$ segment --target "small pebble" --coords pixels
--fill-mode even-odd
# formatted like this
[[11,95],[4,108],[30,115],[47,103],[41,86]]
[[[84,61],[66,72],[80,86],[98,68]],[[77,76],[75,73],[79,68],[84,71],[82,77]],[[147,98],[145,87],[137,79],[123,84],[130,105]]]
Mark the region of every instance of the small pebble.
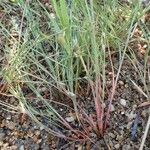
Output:
[[127,145],[123,145],[122,150],[131,150],[131,146],[126,144]]
[[147,114],[148,114],[147,110],[143,110],[141,114],[142,117],[146,118]]
[[39,139],[37,142],[37,144],[41,143],[42,141],[42,139]]
[[42,92],[46,91],[46,87],[41,87],[40,90]]
[[69,117],[64,118],[67,120],[65,121],[72,122],[74,121],[74,117],[71,116]]
[[4,143],[3,146],[5,148],[10,144],[8,143]]
[[1,124],[0,122],[0,128],[3,128],[5,125],[5,120],[2,120]]
[[136,115],[132,110],[131,112],[126,114],[126,115],[130,121],[131,120],[134,119]]
[[35,133],[36,136],[39,136],[40,135],[40,131],[38,130],[36,130]]
[[28,136],[31,137],[33,137],[34,133],[30,130],[28,132]]
[[12,150],[17,150],[17,146],[15,145],[14,145],[10,147],[11,149]]
[[19,150],[24,150],[24,145],[21,145],[19,148]]
[[54,13],[50,13],[50,17],[53,19],[55,19],[55,17],[56,17]]
[[3,146],[3,141],[0,140],[0,146]]
[[116,148],[114,149],[119,149],[120,148],[120,144],[119,143],[114,146]]
[[11,115],[8,115],[6,118],[7,120],[11,120]]
[[121,141],[123,139],[123,135],[117,135],[117,136],[116,140],[119,141]]
[[11,130],[15,129],[15,123],[11,121],[8,123],[7,122],[7,127]]
[[120,80],[117,82],[121,85],[124,85],[124,82]]
[[1,134],[0,132],[0,141],[2,141],[4,139],[5,135],[6,134],[2,132]]
[[60,111],[63,111],[62,107],[61,109],[60,107]]
[[121,115],[124,115],[125,113],[126,112],[121,112]]
[[13,97],[11,97],[10,100],[12,104],[16,102],[16,99]]
[[107,134],[112,138],[114,139],[116,137],[115,134],[111,133]]
[[114,145],[112,141],[109,141],[109,146],[112,147],[114,146],[112,145]]
[[106,104],[104,103],[102,103],[102,107],[105,108],[106,108]]
[[37,129],[38,129],[38,126],[35,126],[32,128]]
[[40,126],[40,130],[44,130],[45,129],[44,126]]
[[126,106],[126,100],[124,99],[120,99],[120,103],[122,106]]
[[110,109],[111,112],[115,111],[114,105],[111,104]]

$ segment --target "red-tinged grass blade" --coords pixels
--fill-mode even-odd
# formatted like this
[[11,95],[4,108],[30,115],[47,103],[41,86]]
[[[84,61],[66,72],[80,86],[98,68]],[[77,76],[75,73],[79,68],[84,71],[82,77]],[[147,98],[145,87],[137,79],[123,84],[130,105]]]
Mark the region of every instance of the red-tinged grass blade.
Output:
[[102,107],[101,92],[101,84],[100,77],[97,76],[96,79],[95,87],[94,89],[94,84],[91,80],[91,86],[94,99],[96,112],[97,119],[98,133],[97,131],[98,136],[104,135],[103,134],[103,113],[104,111]]
[[110,48],[108,46],[109,58],[111,66],[112,74],[112,93],[111,91],[108,97],[109,99],[109,105],[107,110],[106,117],[104,125],[104,130],[106,130],[106,129],[109,125],[110,115],[110,111],[113,98],[115,94],[116,86],[115,79],[115,75],[114,71],[113,64],[111,56]]

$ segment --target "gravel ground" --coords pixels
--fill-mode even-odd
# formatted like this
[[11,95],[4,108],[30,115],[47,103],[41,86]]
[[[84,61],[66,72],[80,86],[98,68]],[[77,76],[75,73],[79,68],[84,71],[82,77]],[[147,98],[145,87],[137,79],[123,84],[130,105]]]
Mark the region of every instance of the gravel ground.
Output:
[[[103,150],[107,149],[116,150],[114,149],[123,150],[138,150],[140,145],[142,135],[144,131],[148,116],[148,109],[143,109],[140,113],[140,117],[138,118],[137,135],[134,140],[131,134],[131,129],[133,121],[136,117],[138,105],[146,101],[142,95],[138,93],[134,86],[129,82],[129,78],[136,79],[137,75],[134,69],[126,59],[123,66],[121,71],[125,73],[125,75],[121,76],[118,84],[116,93],[111,109],[111,120],[110,126],[104,137],[105,141],[102,139],[96,139],[98,138],[92,139],[95,141],[95,145],[91,143],[69,143],[65,141],[58,138],[52,136],[42,128],[38,127],[38,125],[32,121],[26,115],[22,124],[21,119],[20,114],[13,113],[4,111],[0,105],[0,149],[3,150],[51,150],[55,149],[58,150],[63,146],[65,146],[64,150],[65,149],[72,150],[79,149],[77,150],[83,149],[88,150],[88,144],[91,150],[99,150],[97,149]],[[86,95],[82,95],[85,99],[79,99],[82,107],[83,102],[85,108],[86,106],[89,111],[93,111],[93,103],[89,95],[87,98]],[[0,98],[12,104],[16,103],[15,98],[7,98],[3,96]],[[150,150],[150,134],[149,132],[147,139],[144,150]],[[85,106],[84,100],[87,104]],[[109,81],[106,82],[109,84]],[[139,83],[140,85],[140,80]]]
[[[55,143],[57,139],[48,133],[42,128],[41,128],[27,117],[28,116],[24,117],[27,119],[22,123],[20,121],[20,114],[14,114],[2,110],[2,107],[0,107],[0,149],[3,150],[37,150],[41,149],[45,150],[56,149],[56,143]],[[12,100],[11,98],[10,101]]]

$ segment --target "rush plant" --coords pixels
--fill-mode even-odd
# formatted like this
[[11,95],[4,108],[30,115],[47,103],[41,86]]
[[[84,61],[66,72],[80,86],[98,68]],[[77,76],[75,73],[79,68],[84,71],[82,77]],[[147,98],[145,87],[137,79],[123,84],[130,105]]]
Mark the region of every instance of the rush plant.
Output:
[[[134,30],[140,17],[139,12],[142,12],[141,8],[139,4],[133,4],[132,6],[122,5],[116,0],[101,1],[97,0],[74,0],[70,1],[62,0],[51,0],[52,3],[46,6],[39,0],[35,0],[33,3],[29,1],[19,1],[14,4],[3,2],[1,5],[7,13],[11,6],[17,7],[22,13],[22,17],[21,22],[18,26],[18,39],[16,39],[12,36],[9,28],[5,27],[5,24],[1,23],[2,31],[3,36],[9,41],[9,37],[13,38],[17,43],[12,45],[16,46],[12,56],[12,52],[13,48],[6,44],[6,46],[3,50],[8,56],[7,62],[10,64],[3,67],[2,78],[12,87],[7,90],[19,101],[24,113],[28,114],[36,122],[52,134],[59,137],[75,141],[80,141],[84,142],[88,140],[92,141],[91,133],[96,133],[98,138],[103,137],[109,125],[110,119],[110,108],[114,97],[118,79],[129,42],[131,39]],[[92,99],[94,102],[94,107],[96,119],[91,116],[86,108],[80,106],[77,100],[80,96],[78,90],[81,85],[80,84],[83,80],[86,81],[85,85],[90,88],[92,95]],[[62,106],[75,113],[75,119],[78,125],[75,127],[66,120],[59,110]],[[113,53],[117,54],[119,63],[118,68],[114,68]],[[106,83],[108,71],[111,76],[111,88],[108,88]],[[59,94],[65,95],[64,98],[58,97],[59,101],[58,103],[54,98],[54,88],[57,92],[56,95]],[[66,104],[67,99],[71,100],[71,104],[73,104],[73,108],[71,108],[70,104]],[[106,102],[109,104],[104,108]],[[29,94],[33,94],[30,98]]]

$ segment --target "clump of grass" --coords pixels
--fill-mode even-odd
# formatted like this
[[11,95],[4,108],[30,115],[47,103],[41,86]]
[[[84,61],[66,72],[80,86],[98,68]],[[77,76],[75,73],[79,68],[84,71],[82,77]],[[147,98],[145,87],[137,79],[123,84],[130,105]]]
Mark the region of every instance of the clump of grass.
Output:
[[[3,51],[8,51],[8,57],[9,67],[5,66],[3,70],[3,77],[12,87],[8,90],[21,102],[20,105],[28,115],[41,125],[42,125],[51,133],[60,137],[73,140],[84,141],[90,138],[90,131],[88,131],[83,124],[82,116],[84,116],[88,125],[91,126],[98,137],[103,137],[109,123],[110,113],[110,108],[115,92],[115,90],[126,50],[131,37],[132,33],[137,21],[141,17],[138,13],[141,7],[137,4],[132,7],[120,5],[117,0],[104,2],[98,1],[86,1],[74,0],[69,3],[64,0],[57,1],[53,0],[52,1],[53,10],[51,11],[47,8],[38,0],[33,4],[27,1],[25,2],[17,2],[17,7],[21,8],[23,15],[21,24],[25,24],[24,31],[22,33],[23,26],[20,24],[18,38],[16,41],[15,54],[13,48],[6,47]],[[51,102],[52,96],[45,98],[42,93],[41,89],[45,87],[50,93],[55,88],[61,93],[63,93],[67,98],[71,99],[74,107],[73,111],[75,111],[78,123],[83,126],[79,129],[74,128],[59,114],[59,110],[54,108]],[[83,110],[85,109],[78,106],[77,100],[79,84],[83,78],[91,88],[91,89],[95,106],[96,122]],[[106,68],[109,68],[112,75],[111,89],[109,92],[106,83],[107,78],[106,73]],[[114,51],[119,57],[118,73],[115,72],[112,57]],[[23,91],[23,87],[26,87],[33,94],[32,101],[29,101],[28,94]],[[14,38],[9,30],[7,29],[1,24],[3,28],[3,33],[7,32],[6,37],[8,41],[8,35]],[[41,104],[43,109],[39,109],[33,105],[34,101]],[[105,98],[109,103],[108,110],[104,111]],[[67,130],[71,130],[72,134],[69,136],[65,135]],[[41,121],[41,117],[46,121],[46,125]],[[61,103],[62,106],[65,100],[63,100]],[[20,83],[23,83],[22,87]],[[12,55],[11,50],[14,54]]]
[[[17,110],[24,112],[24,105],[21,99],[20,92],[20,90],[23,84],[23,75],[21,72],[27,64],[26,63],[26,58],[28,51],[28,49],[26,49],[26,45],[28,38],[27,32],[22,34],[23,30],[22,25],[23,27],[24,16],[24,12],[26,8],[24,8],[21,20],[21,22],[19,22],[17,16],[13,16],[13,14],[9,19],[9,24],[6,23],[8,23],[7,20],[5,25],[1,24],[3,23],[0,24],[2,33],[5,38],[5,46],[3,50],[1,52],[5,54],[5,59],[2,70],[1,71],[1,76],[3,77],[3,81],[7,87],[7,93],[4,95],[8,95],[10,93],[19,100],[20,105],[18,106]],[[4,9],[4,13],[9,9],[5,3],[3,4],[2,2],[2,6]],[[6,15],[8,15],[7,14],[3,14]]]

